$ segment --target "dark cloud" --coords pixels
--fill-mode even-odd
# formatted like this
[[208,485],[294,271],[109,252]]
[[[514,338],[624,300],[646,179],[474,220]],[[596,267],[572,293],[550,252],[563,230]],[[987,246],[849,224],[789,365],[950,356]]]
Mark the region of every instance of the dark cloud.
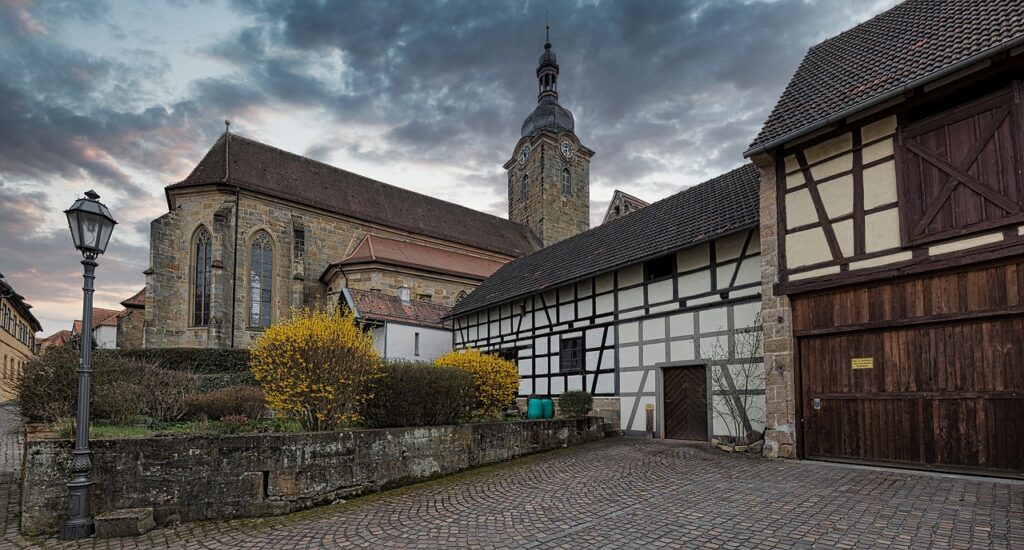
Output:
[[[741,156],[808,47],[895,2],[842,0],[570,1],[563,2],[451,0],[320,2],[237,0],[226,3],[234,13],[221,35],[213,33],[177,52],[218,67],[181,82],[167,54],[171,38],[121,20],[104,2],[0,2],[0,183],[8,207],[0,211],[0,229],[30,228],[3,242],[4,272],[27,295],[52,296],[55,304],[76,298],[78,266],[51,211],[67,199],[67,188],[94,184],[126,210],[118,248],[102,263],[105,279],[127,297],[142,283],[149,219],[163,212],[163,186],[186,175],[222,130],[219,120],[231,118],[240,132],[283,146],[265,122],[269,113],[319,121],[305,136],[305,154],[325,161],[337,154],[384,166],[412,166],[411,175],[436,166],[445,179],[444,192],[457,201],[462,188],[480,196],[488,212],[504,214],[506,179],[500,167],[519,138],[520,124],[536,103],[535,66],[542,47],[545,11],[551,9],[552,39],[561,67],[559,86],[562,103],[574,112],[579,138],[597,152],[591,168],[593,219],[600,219],[612,189],[619,188],[651,201],[741,164]],[[64,31],[77,23],[105,29],[122,47],[114,54],[98,55],[88,42],[71,44],[61,38]],[[196,2],[171,0],[174,10],[188,14]],[[438,193],[413,181],[395,182],[425,192]]]

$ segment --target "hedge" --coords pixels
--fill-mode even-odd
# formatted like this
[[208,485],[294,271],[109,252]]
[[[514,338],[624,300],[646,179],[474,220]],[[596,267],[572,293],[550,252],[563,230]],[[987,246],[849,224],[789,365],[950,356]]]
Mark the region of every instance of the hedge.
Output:
[[362,406],[360,411],[363,425],[374,428],[422,426],[456,424],[470,419],[476,398],[474,379],[472,373],[453,367],[434,366],[428,363],[407,361],[390,361],[383,364],[383,376],[374,382],[373,393]]
[[249,373],[250,352],[245,349],[187,348],[158,348],[156,349],[128,349],[96,350],[93,354],[115,354],[128,358],[156,364],[165,369],[186,371],[201,374]]

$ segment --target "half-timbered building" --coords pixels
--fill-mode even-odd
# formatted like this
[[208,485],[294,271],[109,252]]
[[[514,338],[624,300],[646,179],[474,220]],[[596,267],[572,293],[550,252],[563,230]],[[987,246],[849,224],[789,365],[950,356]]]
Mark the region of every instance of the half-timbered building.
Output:
[[[503,266],[453,308],[454,347],[486,349],[517,361],[521,377],[520,396],[557,396],[567,390],[586,390],[599,398],[602,408],[611,409],[626,432],[653,430],[661,437],[706,440],[715,435],[736,435],[763,428],[764,394],[760,344],[760,243],[758,235],[758,181],[756,168],[749,164]],[[646,407],[654,406],[654,425],[647,425]]]
[[1024,12],[1019,1],[910,0],[810,49],[747,154],[759,166],[761,181],[764,316],[768,443],[780,455],[948,470],[965,470],[1024,476],[1024,264],[1024,87]]

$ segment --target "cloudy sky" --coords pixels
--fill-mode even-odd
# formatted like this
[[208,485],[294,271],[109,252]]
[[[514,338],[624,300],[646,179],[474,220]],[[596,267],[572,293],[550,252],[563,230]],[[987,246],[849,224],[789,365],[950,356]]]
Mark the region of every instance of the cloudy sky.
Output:
[[743,163],[741,156],[809,46],[891,6],[894,0],[523,1],[437,0],[342,2],[135,0],[101,2],[0,0],[0,272],[34,307],[47,335],[80,318],[81,270],[62,213],[82,191],[95,187],[120,223],[98,270],[96,305],[113,308],[144,285],[150,221],[167,210],[162,187],[183,178],[215,140],[228,117],[234,132],[399,186],[504,216],[506,211],[503,169],[523,120],[536,102],[535,66],[543,44],[545,18],[550,19],[552,41],[561,66],[560,99],[575,115],[577,135],[597,153],[591,165],[592,220],[598,220],[616,187],[652,202]]

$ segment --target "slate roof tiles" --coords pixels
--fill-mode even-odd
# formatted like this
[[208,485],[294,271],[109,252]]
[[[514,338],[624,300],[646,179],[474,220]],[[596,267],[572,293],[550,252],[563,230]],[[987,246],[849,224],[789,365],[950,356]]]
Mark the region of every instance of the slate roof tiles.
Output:
[[840,34],[810,48],[746,155],[779,145],[780,140],[788,140],[815,130],[816,126],[845,111],[868,107],[887,98],[909,84],[940,78],[943,70],[953,69],[955,64],[981,54],[1024,41],[1024,6],[1020,0],[908,0]]
[[552,288],[684,248],[736,231],[758,226],[759,220],[759,175],[753,164],[748,164],[647,206],[640,210],[544,248],[528,256],[507,263],[453,308],[452,315],[456,316]]
[[184,181],[167,186],[167,192],[200,185],[226,183],[251,191],[285,199],[374,223],[514,257],[520,257],[540,248],[540,242],[528,227],[502,218],[374,180],[234,134],[224,133]]

